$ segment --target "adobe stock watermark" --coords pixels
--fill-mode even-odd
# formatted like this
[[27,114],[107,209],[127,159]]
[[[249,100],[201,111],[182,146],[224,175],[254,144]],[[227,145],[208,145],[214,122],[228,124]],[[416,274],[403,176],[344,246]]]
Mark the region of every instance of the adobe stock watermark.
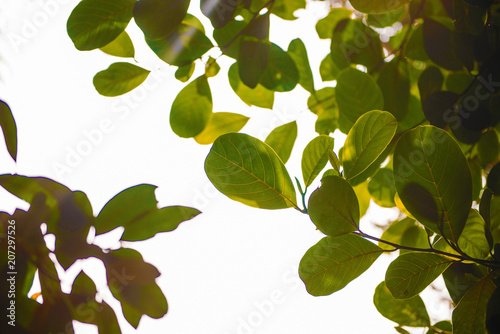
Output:
[[303,284],[299,277],[297,268],[292,267],[283,273],[281,280],[282,284],[288,286],[285,288],[278,288],[271,291],[265,299],[255,300],[252,304],[252,311],[243,316],[239,316],[236,321],[237,323],[234,329],[229,332],[224,332],[224,334],[253,334],[257,333],[258,329],[266,323],[266,320],[270,318],[277,313],[279,306],[284,304],[287,300],[289,294],[299,289]]
[[81,130],[81,139],[72,145],[66,145],[65,150],[65,155],[63,160],[52,162],[52,168],[59,179],[63,179],[64,175],[71,173],[83,163],[85,158],[89,157],[95,150],[105,142],[106,137],[113,133],[120,122],[126,120],[134,109],[138,108],[141,103],[147,98],[150,93],[160,87],[164,80],[169,76],[165,73],[161,71],[153,71],[143,84],[134,90],[114,100],[111,106],[111,112],[117,117],[106,117],[100,120],[94,128]]
[[16,52],[20,52],[22,47],[29,43],[29,41],[36,37],[41,31],[49,25],[50,21],[56,17],[61,11],[61,7],[73,1],[69,0],[42,0],[38,10],[21,20],[21,27],[19,32],[13,32],[11,31],[7,32],[6,37],[13,48]]

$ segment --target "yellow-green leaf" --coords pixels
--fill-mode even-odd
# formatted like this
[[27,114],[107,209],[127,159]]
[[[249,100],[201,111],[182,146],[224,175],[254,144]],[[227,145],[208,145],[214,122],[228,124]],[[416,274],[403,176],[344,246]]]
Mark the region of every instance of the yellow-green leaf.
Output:
[[93,80],[94,87],[101,95],[110,97],[124,94],[134,89],[144,82],[150,73],[150,71],[129,63],[123,62],[110,64],[109,68],[96,74]]
[[128,32],[123,31],[117,38],[108,44],[100,48],[101,51],[112,56],[128,58],[133,58],[135,54],[135,50],[132,41],[127,33]]
[[205,145],[213,143],[218,137],[224,134],[234,132],[238,132],[242,129],[249,119],[249,118],[243,115],[234,113],[224,112],[216,112],[218,113],[213,113],[206,127],[201,133],[194,137],[195,141],[200,144]]
[[285,163],[287,162],[291,154],[297,135],[297,125],[296,121],[292,121],[294,122],[287,123],[276,128],[269,134],[265,141],[276,153],[281,159]]
[[328,161],[328,152],[333,150],[334,140],[333,138],[325,135],[320,135],[312,140],[306,147],[303,152],[301,165],[302,169],[303,179],[306,187],[309,187],[317,176],[323,169],[326,165]]

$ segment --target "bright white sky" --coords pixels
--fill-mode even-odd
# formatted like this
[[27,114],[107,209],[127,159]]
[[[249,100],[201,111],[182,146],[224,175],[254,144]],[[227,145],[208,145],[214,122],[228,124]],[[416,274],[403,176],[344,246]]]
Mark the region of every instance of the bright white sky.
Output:
[[[379,315],[372,303],[373,289],[383,280],[387,266],[393,258],[384,255],[363,275],[335,294],[317,298],[309,295],[298,277],[298,265],[303,253],[323,237],[308,217],[292,209],[273,211],[253,209],[232,201],[216,191],[205,175],[202,164],[211,146],[200,146],[193,140],[182,139],[173,134],[168,123],[170,105],[183,85],[174,79],[174,69],[157,58],[144,42],[142,34],[132,21],[128,29],[136,48],[136,58],[140,65],[154,72],[138,90],[117,98],[102,97],[93,88],[92,77],[115,61],[128,61],[106,55],[99,51],[81,52],[76,50],[66,33],[66,20],[78,1],[60,0],[2,0],[0,11],[0,75],[1,97],[11,105],[18,128],[19,148],[17,165],[12,162],[4,146],[0,145],[0,172],[48,177],[87,194],[96,214],[113,195],[130,186],[145,183],[158,185],[156,193],[160,206],[183,205],[199,208],[204,214],[183,224],[175,232],[162,234],[146,242],[129,244],[141,252],[146,260],[156,266],[162,274],[157,281],[169,301],[169,312],[161,321],[143,317],[137,333],[214,334],[395,333],[395,324]],[[306,109],[307,94],[301,87],[288,94],[277,94],[274,111],[246,107],[228,86],[226,72],[230,61],[226,58],[219,61],[224,70],[215,78],[210,79],[216,111],[236,112],[252,117],[242,131],[263,140],[274,127],[295,120],[299,126],[299,136],[287,167],[292,176],[301,177],[300,161],[303,148],[314,136],[315,116]],[[290,40],[299,37],[306,43],[314,75],[329,49],[329,42],[318,40],[314,27],[315,21],[327,14],[327,1],[310,3],[308,10],[297,12],[301,20],[290,23],[276,19],[272,22],[271,40],[286,49]],[[395,216],[392,212],[372,206],[362,225],[366,232],[381,233],[372,228],[370,222],[382,223]],[[26,208],[26,204],[16,200],[0,189],[1,210],[12,212],[17,205]],[[429,313],[441,320],[449,316],[448,307],[435,301],[427,303]],[[101,139],[89,146],[85,133],[95,133],[103,123],[107,125]],[[119,319],[124,333],[136,333],[118,311]],[[80,326],[78,333],[95,333],[95,328]],[[198,1],[193,1],[190,11],[199,17]],[[337,152],[344,138],[339,138],[334,146]],[[73,152],[88,151],[78,159]],[[54,165],[69,167],[59,172]],[[203,70],[200,64],[193,78]],[[316,77],[317,87],[321,87],[320,77]],[[96,278],[102,273],[96,266]],[[262,310],[261,304],[273,305]]]

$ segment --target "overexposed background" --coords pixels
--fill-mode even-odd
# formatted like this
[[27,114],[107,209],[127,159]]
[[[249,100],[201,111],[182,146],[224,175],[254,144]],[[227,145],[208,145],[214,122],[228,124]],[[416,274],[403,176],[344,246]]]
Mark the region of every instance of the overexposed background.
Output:
[[[0,8],[0,97],[11,106],[18,128],[19,149],[17,164],[11,160],[4,145],[0,144],[0,172],[49,177],[75,190],[81,190],[88,194],[96,215],[107,201],[121,190],[137,184],[148,183],[158,186],[156,194],[160,206],[185,205],[200,209],[204,214],[182,224],[175,232],[161,234],[150,240],[125,245],[138,249],[147,261],[155,265],[162,274],[157,280],[169,303],[169,313],[159,321],[143,316],[137,333],[214,334],[395,333],[395,324],[379,315],[372,302],[374,288],[384,279],[385,270],[393,257],[384,255],[363,275],[335,294],[324,297],[310,297],[298,276],[298,266],[303,253],[323,237],[308,217],[293,209],[273,211],[254,209],[232,201],[215,190],[204,173],[203,164],[211,146],[201,146],[191,139],[182,139],[173,134],[168,121],[171,102],[184,85],[174,79],[175,68],[161,61],[146,45],[142,34],[133,21],[127,29],[135,45],[138,65],[151,70],[152,74],[141,87],[120,97],[110,98],[99,96],[92,84],[93,75],[117,61],[133,61],[109,56],[99,51],[83,52],[76,50],[66,32],[66,20],[78,1],[72,0],[2,0]],[[227,81],[227,70],[232,61],[225,56],[219,60],[222,69],[217,77],[209,79],[214,99],[214,111],[238,112],[251,118],[242,131],[263,140],[275,126],[297,120],[299,135],[287,167],[291,176],[301,178],[300,161],[303,148],[314,136],[315,116],[306,109],[308,93],[298,86],[292,93],[276,94],[274,111],[246,107],[232,91]],[[272,16],[271,40],[285,49],[293,38],[300,37],[307,46],[317,88],[324,86],[318,74],[319,63],[329,51],[329,41],[319,40],[314,29],[315,22],[328,13],[328,1],[309,2],[307,11],[298,11],[299,20],[289,23]],[[373,203],[361,224],[364,230],[378,235],[382,232],[372,226],[372,221],[381,224],[397,217],[391,210],[377,208]],[[448,306],[435,299],[436,293],[427,289],[423,296],[432,319],[442,320],[450,317]],[[18,206],[27,206],[0,188],[1,210],[11,212]],[[114,305],[124,333],[137,332],[126,322],[116,301]],[[198,1],[192,1],[190,12],[201,18]],[[96,328],[78,325],[79,333],[96,333]],[[345,136],[336,134],[335,151],[341,147]],[[202,73],[204,67],[199,64],[193,78]],[[103,269],[95,265],[96,277]],[[209,20],[203,22],[209,32]],[[309,192],[319,185],[318,179]]]

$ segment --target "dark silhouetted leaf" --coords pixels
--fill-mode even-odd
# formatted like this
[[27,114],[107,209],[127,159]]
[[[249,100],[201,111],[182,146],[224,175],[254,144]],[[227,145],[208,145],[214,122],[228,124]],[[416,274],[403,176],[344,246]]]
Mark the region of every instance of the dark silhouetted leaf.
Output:
[[116,0],[112,1],[92,0],[82,0],[74,9],[68,19],[67,26],[67,31],[77,50],[91,50],[103,47],[115,40],[126,28],[132,17],[134,5],[136,4],[136,0]]
[[11,111],[8,105],[4,101],[0,100],[0,127],[2,128],[4,137],[8,151],[12,158],[16,161],[17,155],[17,129],[16,124]]
[[382,69],[377,80],[377,82],[382,92],[384,100],[384,109],[392,114],[399,121],[403,120],[408,115],[410,99],[410,79],[409,66],[407,62],[398,57],[385,65]]
[[249,40],[243,40],[240,45],[240,51],[237,64],[240,80],[246,85],[251,88],[255,88],[261,79],[268,64],[270,45],[267,41]]
[[383,252],[378,246],[356,235],[347,234],[339,237],[325,237],[307,251],[300,262],[299,271],[300,278],[305,284],[308,292],[312,295],[317,296],[328,295],[341,289],[368,269],[373,263]]
[[498,160],[500,153],[500,145],[497,133],[494,129],[490,129],[483,134],[479,142],[477,147],[478,151],[478,156],[481,163],[486,164],[491,162],[495,162]]
[[448,27],[439,22],[432,19],[426,18],[423,25],[423,34],[425,50],[430,59],[439,66],[452,71],[462,69],[462,65],[455,55],[453,47],[452,32]]
[[243,1],[241,0],[200,0],[200,7],[203,14],[209,18],[214,28],[218,29],[224,26],[232,20],[236,9],[238,5]]
[[472,34],[479,35],[484,27],[487,19],[487,11],[484,9],[468,3],[464,0],[453,0],[453,9],[454,23],[456,31],[460,33],[468,33]]
[[447,124],[445,115],[449,115],[453,112],[455,103],[458,101],[459,95],[455,93],[447,91],[435,91],[426,98],[423,103],[423,111],[426,117],[430,124],[436,126],[440,128],[444,128]]
[[217,189],[230,198],[249,206],[266,209],[280,209],[292,207],[297,208],[295,188],[283,163],[273,150],[266,144],[259,140],[245,134],[230,133],[220,136],[215,142],[205,162],[205,170],[208,177]]

